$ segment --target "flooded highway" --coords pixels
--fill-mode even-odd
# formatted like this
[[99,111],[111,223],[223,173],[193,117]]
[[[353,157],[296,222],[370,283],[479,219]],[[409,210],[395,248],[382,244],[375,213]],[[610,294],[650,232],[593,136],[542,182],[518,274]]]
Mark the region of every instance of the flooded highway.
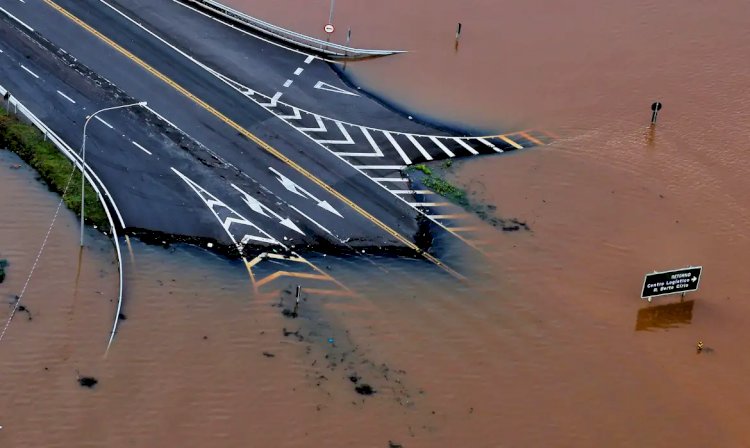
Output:
[[[312,253],[309,258],[356,293],[356,297],[312,296],[302,302],[297,320],[281,315],[292,302],[293,282],[280,297],[255,296],[243,265],[189,246],[158,247],[131,240],[126,252],[126,315],[110,353],[103,358],[116,300],[116,268],[110,242],[90,229],[80,260],[76,216],[63,208],[22,302],[30,312],[17,314],[0,346],[0,446],[360,447],[515,446],[742,446],[750,436],[745,420],[750,401],[746,384],[750,363],[746,354],[750,251],[750,140],[748,85],[750,34],[744,22],[750,11],[747,2],[607,1],[551,5],[547,2],[383,1],[375,8],[362,0],[336,2],[334,41],[343,43],[349,25],[354,46],[411,50],[406,55],[347,65],[346,74],[409,111],[469,128],[508,132],[534,127],[558,136],[553,144],[529,150],[456,162],[447,171],[450,180],[468,190],[470,201],[490,214],[471,220],[478,251],[454,241],[441,242],[441,258],[464,264],[473,274],[462,284],[421,261],[365,256],[344,259]],[[23,286],[58,201],[14,155],[0,151],[0,257],[10,261],[0,298],[9,305]],[[266,20],[320,37],[328,15],[328,1],[226,1]],[[694,264],[704,266],[700,289],[681,302],[678,296],[655,299],[652,305],[638,298],[644,273]],[[529,228],[503,232],[491,218],[522,221]],[[648,129],[651,102],[664,103],[656,129]],[[78,386],[78,375],[94,376],[99,382],[92,390]],[[457,51],[453,41],[457,21],[464,25]],[[696,353],[698,340],[711,349]]]

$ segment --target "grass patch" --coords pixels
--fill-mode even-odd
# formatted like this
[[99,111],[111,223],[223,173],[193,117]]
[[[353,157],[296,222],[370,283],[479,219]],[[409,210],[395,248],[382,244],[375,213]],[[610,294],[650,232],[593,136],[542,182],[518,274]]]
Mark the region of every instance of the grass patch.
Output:
[[[43,135],[36,127],[21,122],[2,108],[0,108],[0,147],[5,148],[15,153],[39,173],[41,177],[47,184],[50,190],[62,195],[74,165],[50,142],[45,140]],[[103,229],[109,229],[109,222],[103,208],[90,184],[86,182],[85,189],[86,199],[85,204],[86,222],[93,224]],[[80,170],[73,173],[73,179],[64,198],[65,205],[76,214],[80,214],[81,178]]]
[[[469,207],[470,205],[466,192],[450,183],[441,177],[429,167],[423,164],[417,164],[408,167],[406,171],[413,172],[420,172],[424,175],[419,177],[421,182],[425,187],[442,196],[464,207]],[[452,161],[448,160],[442,164],[444,169],[448,168],[452,165]]]
[[432,176],[432,171],[430,168],[423,164],[415,164],[417,165],[408,166],[407,171],[419,171],[426,175],[427,176]]
[[425,186],[436,193],[453,201],[460,205],[466,207],[470,205],[465,191],[451,184],[442,178],[433,175],[431,176],[426,176],[422,181]]

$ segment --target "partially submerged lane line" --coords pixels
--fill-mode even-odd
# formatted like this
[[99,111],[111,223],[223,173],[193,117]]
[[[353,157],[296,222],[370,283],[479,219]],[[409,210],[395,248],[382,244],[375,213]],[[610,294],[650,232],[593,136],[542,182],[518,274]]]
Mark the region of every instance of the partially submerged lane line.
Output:
[[292,160],[211,106],[165,75],[160,72],[132,53],[95,29],[68,11],[51,0],[44,0],[45,3],[141,67],[231,127],[235,130],[255,143],[269,153],[289,166],[315,184],[346,204],[362,216],[432,263],[441,268],[454,277],[461,280],[466,278],[462,275],[443,263],[437,258],[423,250],[387,225]]

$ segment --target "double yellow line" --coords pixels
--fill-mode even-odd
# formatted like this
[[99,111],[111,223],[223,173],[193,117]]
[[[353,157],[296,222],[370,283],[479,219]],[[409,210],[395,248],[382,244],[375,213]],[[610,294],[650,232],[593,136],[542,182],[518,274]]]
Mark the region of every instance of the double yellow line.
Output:
[[440,260],[423,250],[381,221],[295,162],[208,104],[145,62],[65,9],[50,0],[44,0],[48,5],[138,65],[182,94],[253,142],[335,197],[346,204],[354,210],[405,245],[458,279],[465,279],[462,275],[444,264]]

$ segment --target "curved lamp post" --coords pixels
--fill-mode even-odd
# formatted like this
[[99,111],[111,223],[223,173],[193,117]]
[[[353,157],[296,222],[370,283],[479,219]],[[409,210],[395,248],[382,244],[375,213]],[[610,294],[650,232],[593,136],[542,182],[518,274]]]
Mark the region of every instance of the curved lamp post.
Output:
[[81,226],[80,245],[83,246],[84,227],[85,181],[84,171],[86,166],[85,158],[86,154],[86,131],[90,120],[98,114],[102,112],[138,106],[146,106],[148,102],[140,102],[136,103],[106,108],[101,109],[86,117],[86,119],[83,130],[82,147],[81,151],[82,155],[81,174],[82,178],[81,185]]

